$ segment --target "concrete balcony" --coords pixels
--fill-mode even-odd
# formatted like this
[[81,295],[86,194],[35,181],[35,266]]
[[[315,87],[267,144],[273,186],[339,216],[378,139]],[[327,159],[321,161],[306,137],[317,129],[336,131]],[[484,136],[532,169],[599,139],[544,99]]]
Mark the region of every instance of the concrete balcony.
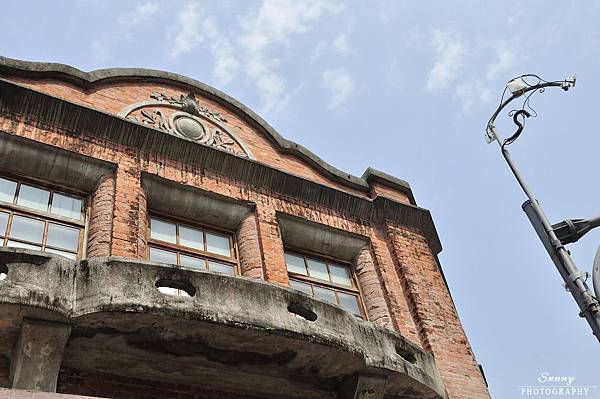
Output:
[[[223,275],[119,258],[94,258],[75,262],[59,256],[21,249],[0,248],[0,271],[7,275],[0,283],[0,355],[9,359],[11,370],[9,387],[54,392],[60,367],[148,380],[207,386],[216,389],[253,395],[288,398],[446,398],[445,390],[432,356],[424,352],[396,333],[357,318],[339,307],[315,300],[302,293],[254,279]],[[175,296],[161,293],[159,285],[185,290],[189,295]]]

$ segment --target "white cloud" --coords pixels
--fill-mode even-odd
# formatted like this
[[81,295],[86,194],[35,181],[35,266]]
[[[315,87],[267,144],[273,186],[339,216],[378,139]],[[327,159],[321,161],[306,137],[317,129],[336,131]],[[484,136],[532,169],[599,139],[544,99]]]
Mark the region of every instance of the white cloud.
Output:
[[434,91],[438,91],[447,88],[451,82],[455,80],[462,68],[467,51],[465,44],[454,34],[447,32],[437,30],[433,32],[431,43],[435,50],[438,56],[436,61],[429,73],[427,84],[427,89]]
[[116,20],[115,26],[105,31],[102,35],[92,42],[92,48],[95,58],[101,62],[106,62],[112,58],[112,50],[114,46],[124,41],[129,43],[132,39],[131,34],[131,30],[137,26],[149,21],[151,17],[155,15],[159,10],[158,2],[150,1],[138,3],[133,11],[120,15]]
[[343,68],[338,68],[334,69],[325,70],[322,76],[322,85],[326,88],[330,95],[330,99],[328,105],[329,109],[336,109],[345,104],[355,89],[354,83],[347,69]]
[[175,58],[190,52],[202,45],[206,45],[212,54],[214,63],[213,70],[213,74],[219,83],[226,84],[233,80],[238,74],[240,65],[238,60],[235,56],[235,50],[231,42],[226,35],[219,30],[213,19],[205,15],[198,2],[193,1],[187,3],[178,14],[178,25],[180,28],[172,35],[171,42],[171,56]]
[[200,5],[196,2],[188,2],[178,14],[177,19],[177,24],[180,28],[175,34],[172,41],[170,53],[172,57],[177,57],[192,50],[198,46],[204,39],[200,31],[200,22],[201,14]]
[[240,64],[238,60],[235,56],[235,50],[230,41],[225,35],[221,33],[212,19],[206,19],[203,24],[203,28],[209,41],[211,42],[210,47],[214,60],[214,64],[213,73],[216,79],[221,83],[226,84],[233,80],[237,75],[240,68]]
[[315,46],[309,58],[310,65],[316,63],[327,50],[329,44],[325,41],[319,41]]
[[276,48],[282,46],[289,46],[292,37],[297,34],[306,33],[319,18],[326,13],[334,12],[339,9],[338,1],[317,0],[263,0],[260,8],[241,19],[241,32],[238,45],[243,49],[246,76],[257,86],[261,96],[263,112],[268,114],[276,112],[283,108],[290,97],[285,79],[277,71],[277,67],[280,61],[273,53]]
[[118,22],[124,26],[133,26],[145,21],[150,17],[154,15],[158,12],[159,8],[157,3],[150,1],[143,3],[138,3],[134,11],[125,15],[121,15]]
[[455,88],[454,99],[461,104],[461,109],[463,114],[467,114],[469,112],[477,105],[487,103],[493,98],[492,91],[480,81],[471,81],[460,84]]
[[351,50],[347,40],[346,34],[340,33],[333,42],[334,48],[338,53],[342,54],[346,54],[350,53]]
[[495,79],[499,74],[508,70],[514,65],[515,59],[515,55],[505,42],[500,42],[495,45],[495,58],[488,66],[486,74],[486,78],[489,80]]

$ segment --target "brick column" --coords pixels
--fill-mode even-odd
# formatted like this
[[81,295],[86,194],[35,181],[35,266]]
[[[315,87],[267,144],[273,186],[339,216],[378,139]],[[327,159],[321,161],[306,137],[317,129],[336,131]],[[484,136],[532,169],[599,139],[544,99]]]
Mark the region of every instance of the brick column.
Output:
[[62,363],[64,350],[71,331],[71,325],[53,322],[38,321],[23,319],[19,339],[12,358],[11,365],[12,388],[49,392],[56,392],[56,388],[59,370]]
[[406,281],[415,319],[426,350],[430,350],[435,355],[436,363],[451,399],[477,399],[490,397],[466,336],[459,320],[450,295],[445,285],[436,261],[424,236],[418,232],[405,227],[388,224],[389,238],[398,262],[399,272]]
[[114,207],[111,255],[125,257],[135,259],[140,259],[146,257],[146,236],[147,232],[146,211],[146,196],[141,184],[141,173],[135,159],[128,159],[124,157],[119,161],[119,165],[116,173],[115,184]]
[[263,279],[263,265],[262,254],[260,248],[259,237],[257,227],[256,215],[250,211],[241,221],[237,231],[237,240],[241,272],[242,276],[252,277],[260,279]]
[[114,191],[115,179],[113,175],[103,178],[92,195],[91,198],[88,235],[87,248],[87,257],[98,257],[110,255],[112,228]]
[[387,301],[381,285],[381,280],[376,269],[370,249],[369,244],[361,249],[355,260],[355,269],[356,275],[362,294],[369,320],[376,324],[393,330],[394,328],[388,307]]
[[381,276],[382,286],[385,296],[388,300],[388,305],[394,326],[397,331],[412,342],[421,347],[421,345],[413,319],[408,302],[408,297],[395,269],[395,265],[386,241],[386,235],[378,228],[374,228],[371,239],[372,247],[378,269]]
[[277,283],[284,286],[288,286],[289,282],[285,262],[283,241],[278,226],[275,209],[265,204],[257,204],[256,209],[256,219],[258,230],[258,236],[264,262],[264,276],[266,281]]

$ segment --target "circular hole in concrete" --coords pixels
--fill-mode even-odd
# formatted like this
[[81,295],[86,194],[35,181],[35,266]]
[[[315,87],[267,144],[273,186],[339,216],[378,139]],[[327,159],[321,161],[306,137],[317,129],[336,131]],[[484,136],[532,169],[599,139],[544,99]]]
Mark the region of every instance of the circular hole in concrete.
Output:
[[396,345],[395,348],[397,354],[404,360],[412,364],[416,364],[416,358],[414,354],[410,351],[400,345]]
[[0,281],[5,280],[7,277],[7,273],[0,272]]
[[290,303],[287,309],[291,313],[292,313],[298,317],[302,318],[309,321],[316,321],[317,319],[317,314],[313,311],[304,306],[297,303]]
[[155,284],[156,288],[162,293],[167,295],[182,296],[194,297],[196,293],[196,288],[189,283],[190,282],[172,280],[168,279],[159,279]]
[[5,265],[0,265],[0,281],[5,280],[8,276],[8,267]]

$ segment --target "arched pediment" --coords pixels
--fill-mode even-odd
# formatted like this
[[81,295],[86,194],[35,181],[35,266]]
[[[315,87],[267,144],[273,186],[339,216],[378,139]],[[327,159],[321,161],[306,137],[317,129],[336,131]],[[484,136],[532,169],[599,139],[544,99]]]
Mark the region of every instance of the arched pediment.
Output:
[[135,122],[143,124],[187,140],[214,147],[224,150],[236,155],[253,159],[251,152],[235,134],[226,128],[227,119],[216,111],[211,110],[206,107],[199,105],[194,94],[190,93],[186,96],[181,96],[170,95],[166,92],[152,92],[148,101],[137,102],[122,109],[119,116]]

